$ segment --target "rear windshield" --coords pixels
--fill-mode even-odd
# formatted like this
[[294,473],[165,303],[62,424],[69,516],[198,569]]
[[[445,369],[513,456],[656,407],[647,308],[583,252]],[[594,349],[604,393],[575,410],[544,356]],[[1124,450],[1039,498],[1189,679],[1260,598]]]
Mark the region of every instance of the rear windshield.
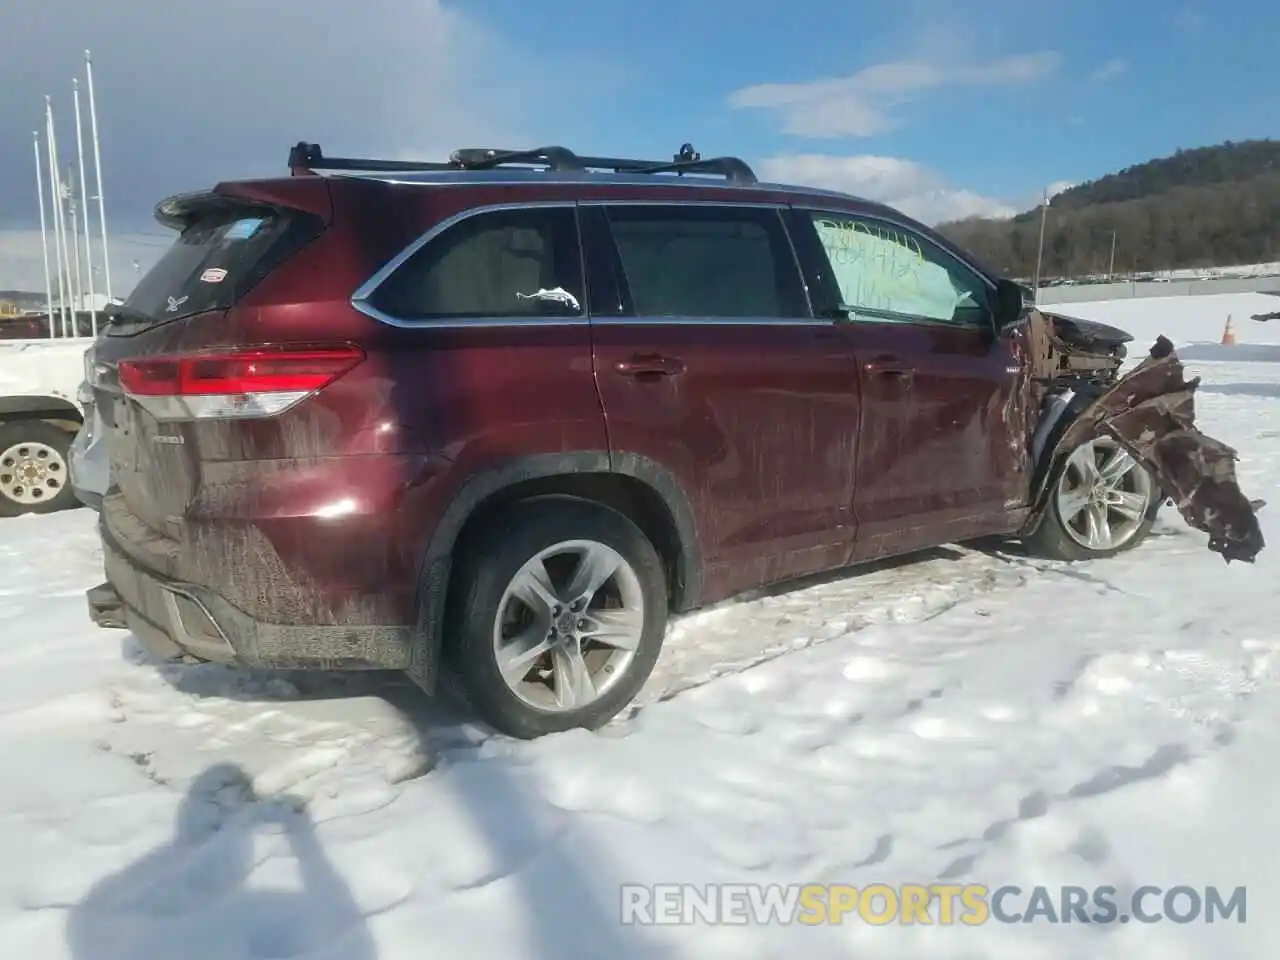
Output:
[[125,302],[119,321],[112,324],[112,332],[137,332],[139,328],[167,322],[206,311],[228,309],[256,277],[256,267],[281,233],[285,217],[270,210],[228,210],[224,208],[199,218],[186,227],[157,263],[139,282]]

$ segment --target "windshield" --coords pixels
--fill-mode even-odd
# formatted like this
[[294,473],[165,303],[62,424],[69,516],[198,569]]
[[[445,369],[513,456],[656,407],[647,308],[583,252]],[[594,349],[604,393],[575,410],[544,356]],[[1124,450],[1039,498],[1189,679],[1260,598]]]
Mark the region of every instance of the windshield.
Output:
[[264,210],[229,211],[224,208],[197,219],[184,229],[170,248],[136,286],[119,312],[120,325],[131,327],[130,332],[136,332],[138,325],[155,325],[206,311],[228,309],[236,300],[236,290],[245,289],[254,267],[279,233],[279,218],[275,213]]

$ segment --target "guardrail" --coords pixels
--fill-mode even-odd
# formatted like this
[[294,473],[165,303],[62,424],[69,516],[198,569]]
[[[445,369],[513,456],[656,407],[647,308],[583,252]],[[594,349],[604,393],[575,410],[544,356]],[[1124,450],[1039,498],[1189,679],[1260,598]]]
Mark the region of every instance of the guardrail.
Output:
[[1177,280],[1165,282],[1140,281],[1084,285],[1078,284],[1042,287],[1039,293],[1039,303],[1063,303],[1104,300],[1259,292],[1280,293],[1280,277],[1257,277],[1207,280]]

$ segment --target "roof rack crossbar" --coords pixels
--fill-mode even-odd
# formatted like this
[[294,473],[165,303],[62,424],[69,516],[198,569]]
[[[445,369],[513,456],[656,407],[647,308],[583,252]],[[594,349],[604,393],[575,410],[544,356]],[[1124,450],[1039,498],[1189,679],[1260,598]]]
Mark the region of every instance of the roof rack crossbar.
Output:
[[330,157],[324,156],[319,144],[299,142],[290,149],[288,162],[291,171],[295,174],[318,170],[338,171],[403,172],[436,170],[443,171],[458,169],[455,165],[445,162],[409,161]]
[[450,162],[456,168],[476,170],[490,169],[508,164],[528,164],[545,166],[558,171],[579,171],[585,169],[582,159],[566,148],[558,146],[547,146],[535,149],[467,148],[456,150],[450,155]]
[[553,169],[588,170],[608,170],[616,172],[635,172],[658,165],[661,161],[577,155],[563,147],[548,147],[535,150],[508,150],[476,148],[455,151],[452,158],[467,169],[487,169],[507,164],[523,164],[548,165],[549,160]]
[[549,146],[533,149],[465,148],[454,151],[447,162],[408,161],[326,157],[318,144],[299,142],[289,152],[289,166],[294,175],[317,170],[339,171],[390,172],[488,170],[507,165],[541,166],[556,171],[608,170],[618,173],[676,173],[715,174],[737,183],[757,183],[756,175],[748,164],[736,157],[719,157],[703,159],[688,143],[669,161],[587,156],[580,156],[563,146]]
[[726,156],[703,159],[687,160],[680,160],[643,167],[632,172],[653,174],[666,172],[687,173],[719,174],[734,182],[747,183],[757,183],[757,178],[751,167],[739,158]]

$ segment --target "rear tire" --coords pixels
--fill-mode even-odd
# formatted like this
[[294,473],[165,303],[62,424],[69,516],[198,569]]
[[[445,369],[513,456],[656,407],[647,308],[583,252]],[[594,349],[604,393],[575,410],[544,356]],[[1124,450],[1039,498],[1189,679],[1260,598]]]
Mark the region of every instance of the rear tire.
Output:
[[1049,499],[1037,529],[1023,540],[1029,553],[1049,559],[1065,561],[1082,561],[1110,557],[1134,548],[1145,540],[1153,524],[1163,499],[1158,482],[1145,466],[1133,459],[1113,438],[1103,436],[1090,439],[1076,447],[1056,469],[1050,486]]
[[0,517],[10,517],[31,513],[40,514],[49,513],[79,505],[70,477],[69,454],[74,436],[60,428],[43,420],[19,420],[0,425]]
[[526,739],[576,728],[599,729],[635,698],[650,674],[662,648],[668,617],[667,577],[660,556],[641,530],[621,513],[586,501],[549,498],[517,504],[472,534],[462,543],[451,584],[446,621],[445,662],[458,681],[463,695],[482,720],[506,735]]

